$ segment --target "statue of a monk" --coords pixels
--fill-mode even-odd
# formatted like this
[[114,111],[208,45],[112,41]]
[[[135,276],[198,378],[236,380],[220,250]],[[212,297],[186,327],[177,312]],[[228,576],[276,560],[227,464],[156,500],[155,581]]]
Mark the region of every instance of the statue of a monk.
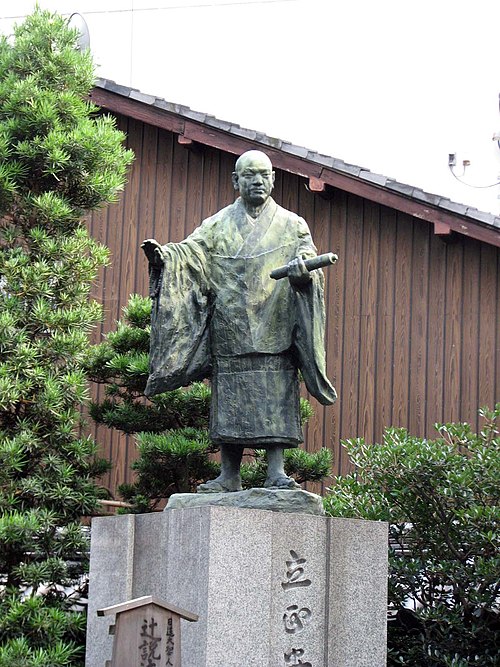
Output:
[[[235,202],[207,219],[184,241],[161,246],[154,240],[144,241],[143,248],[149,260],[153,302],[149,377],[145,394],[150,396],[210,377],[212,389],[210,424],[210,439],[220,446],[222,466],[220,476],[199,486],[197,492],[232,492],[241,490],[240,466],[244,448],[266,449],[268,461],[266,488],[293,489],[301,487],[284,473],[284,449],[296,447],[303,441],[299,405],[299,369],[310,393],[322,404],[333,404],[336,394],[325,373],[323,275],[320,269],[309,273],[303,260],[316,256],[316,251],[307,224],[301,217],[280,207],[271,197],[275,177],[270,160],[263,152],[251,150],[238,157],[232,177],[234,188],[241,194]],[[282,265],[288,265],[288,279],[272,280],[269,272]]]

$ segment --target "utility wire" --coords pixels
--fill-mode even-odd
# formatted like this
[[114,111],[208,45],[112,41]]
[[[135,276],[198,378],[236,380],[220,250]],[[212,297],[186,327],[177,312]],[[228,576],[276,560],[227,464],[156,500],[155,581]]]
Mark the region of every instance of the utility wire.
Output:
[[[452,165],[448,165],[451,173],[452,173],[453,177],[461,183],[469,187],[476,189],[485,189],[495,187],[499,185],[500,185],[500,180],[495,183],[488,185],[473,185],[466,182],[456,175],[453,170],[453,166]],[[464,168],[464,172],[465,174],[465,170]]]
[[[96,14],[120,14],[133,12],[136,13],[148,11],[188,9],[201,8],[208,8],[236,6],[254,5],[258,4],[263,5],[267,4],[292,3],[301,1],[299,0],[222,0],[219,2],[212,0],[191,0],[190,4],[185,4],[176,0],[172,0],[172,4],[160,6],[152,0],[151,6],[138,8],[129,7],[117,9],[100,9],[89,11],[81,9],[81,13],[85,15]],[[15,14],[17,15],[0,16],[0,19],[20,19],[25,18],[26,14]],[[63,16],[69,12],[60,12]]]

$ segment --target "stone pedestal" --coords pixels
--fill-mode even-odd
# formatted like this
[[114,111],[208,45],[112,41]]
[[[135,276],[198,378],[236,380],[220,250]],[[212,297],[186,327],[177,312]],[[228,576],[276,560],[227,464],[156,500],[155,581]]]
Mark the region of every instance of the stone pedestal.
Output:
[[162,513],[94,519],[92,527],[88,634],[86,667],[103,667],[111,656],[112,638],[108,636],[109,619],[97,618],[97,609],[145,595],[154,595],[199,615],[198,623],[183,624],[182,667],[286,667],[293,664],[314,667],[381,667],[386,664],[387,526],[382,523],[216,506],[205,506],[200,508],[170,509]]
[[205,506],[209,505],[259,510],[267,510],[276,512],[308,514],[319,516],[325,515],[321,496],[301,490],[286,490],[259,488],[253,488],[248,490],[228,493],[186,493],[174,494],[168,499],[167,509],[180,509]]

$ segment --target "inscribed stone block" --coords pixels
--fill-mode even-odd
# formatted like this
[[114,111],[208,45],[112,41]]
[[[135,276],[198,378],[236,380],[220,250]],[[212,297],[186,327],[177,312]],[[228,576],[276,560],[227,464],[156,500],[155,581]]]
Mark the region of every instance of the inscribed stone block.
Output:
[[200,616],[198,622],[182,624],[182,667],[240,667],[245,664],[260,667],[286,667],[300,664],[312,667],[383,667],[385,663],[386,592],[387,588],[387,525],[380,523],[225,507],[175,509],[156,514],[115,517],[93,521],[87,667],[104,667],[105,660],[111,657],[111,640],[107,635],[109,622],[99,625],[95,610],[136,597],[152,594]]
[[325,582],[327,578],[327,522],[324,518],[316,517],[304,521],[301,515],[273,516],[273,552],[272,556],[273,582],[271,607],[272,611],[270,629],[272,652],[270,656],[269,665],[301,664],[293,661],[294,657],[315,665],[323,665],[325,634]]

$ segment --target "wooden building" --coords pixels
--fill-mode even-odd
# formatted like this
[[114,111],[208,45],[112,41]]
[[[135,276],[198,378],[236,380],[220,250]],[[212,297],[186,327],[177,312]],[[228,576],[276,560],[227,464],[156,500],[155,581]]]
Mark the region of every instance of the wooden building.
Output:
[[[312,452],[325,445],[334,451],[335,472],[344,473],[350,466],[339,440],[363,435],[369,441],[379,441],[385,426],[407,427],[414,435],[434,437],[434,423],[463,420],[478,428],[478,408],[499,401],[500,378],[499,273],[500,219],[324,155],[240,127],[102,79],[91,94],[95,103],[114,114],[136,156],[121,202],[90,218],[91,233],[110,248],[113,257],[94,293],[104,305],[106,317],[99,335],[112,329],[131,293],[147,294],[147,266],[139,246],[143,239],[153,237],[162,242],[182,240],[205,218],[235,200],[231,177],[236,156],[251,148],[266,151],[277,171],[274,197],[279,204],[306,218],[319,252],[333,251],[339,255],[339,263],[325,271],[327,290],[327,371],[340,396],[335,406],[325,408],[312,400],[316,415],[307,426],[305,448]],[[134,440],[99,428],[96,435],[114,466],[108,482],[111,489],[130,478],[130,465],[135,455]]]

